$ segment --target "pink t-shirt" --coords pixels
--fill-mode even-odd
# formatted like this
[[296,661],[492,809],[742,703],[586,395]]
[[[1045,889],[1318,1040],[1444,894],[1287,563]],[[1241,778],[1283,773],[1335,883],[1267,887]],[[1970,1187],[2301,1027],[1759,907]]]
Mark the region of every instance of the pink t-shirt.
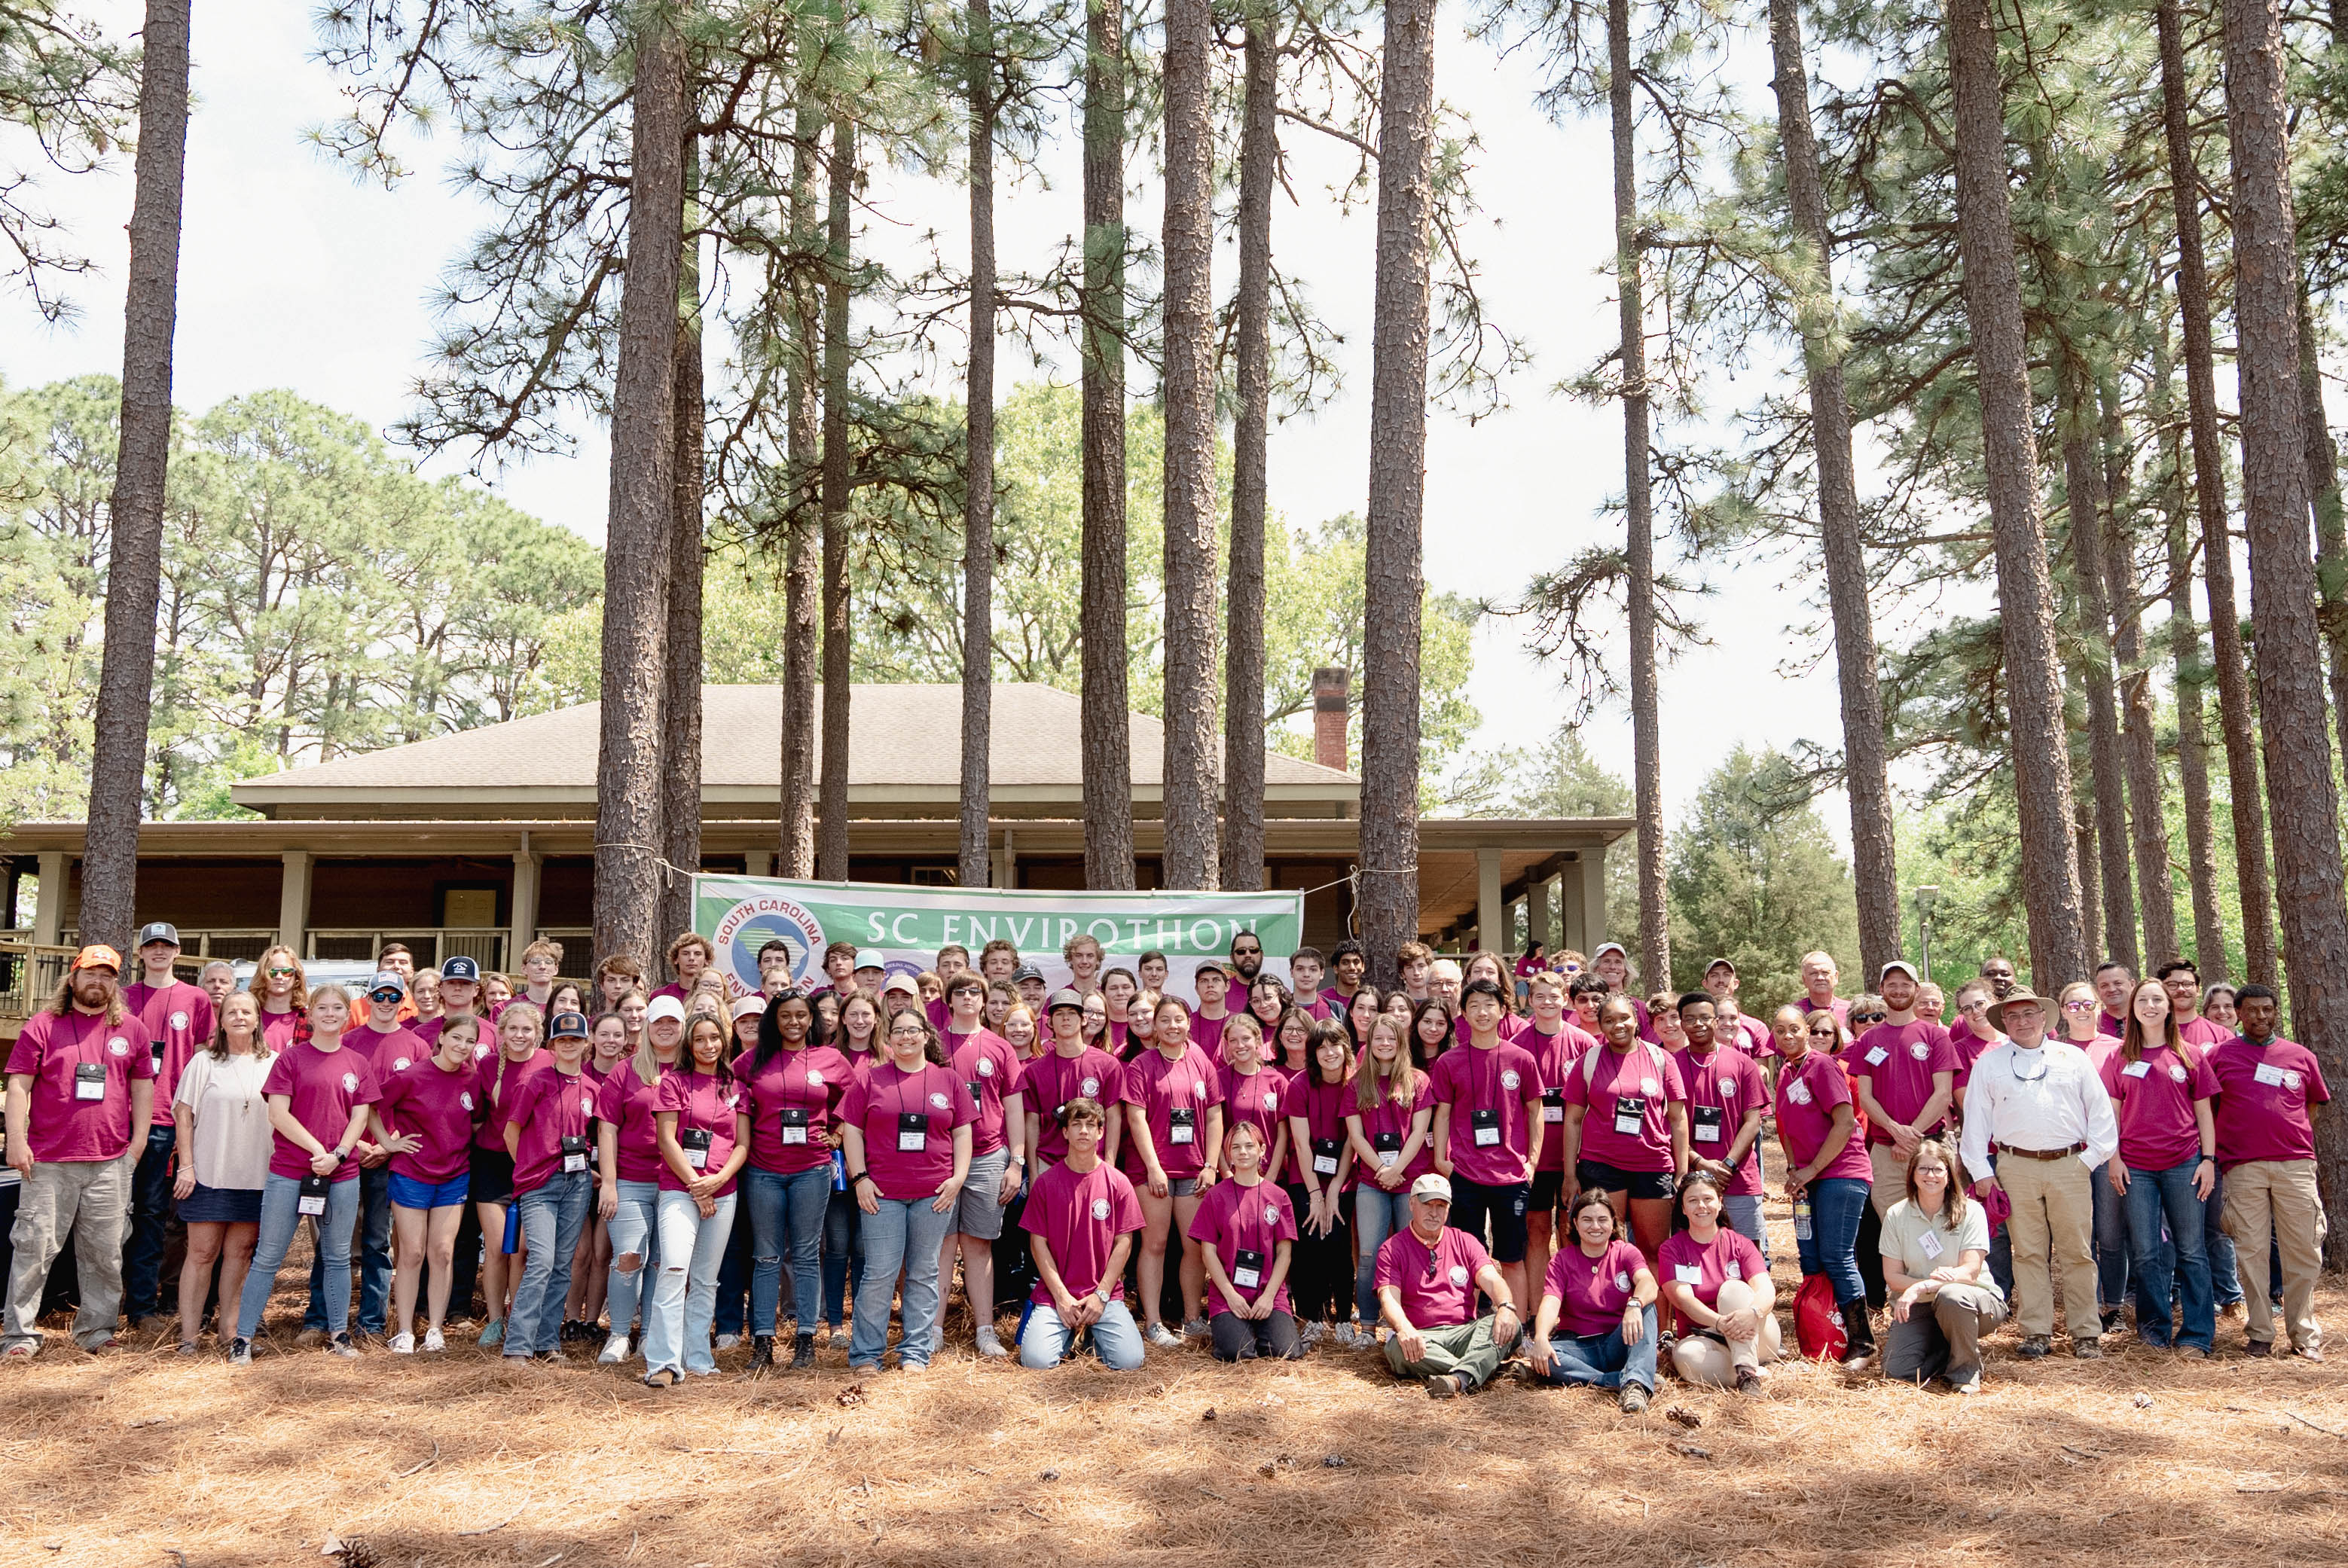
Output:
[[731,1069],[744,1091],[742,1108],[750,1117],[751,1141],[748,1163],[754,1168],[779,1174],[795,1174],[829,1163],[829,1132],[836,1109],[856,1077],[846,1058],[830,1046],[806,1046],[795,1050],[778,1050],[761,1069],[755,1066],[755,1052],[747,1050],[734,1060]]
[[[27,1142],[36,1163],[96,1163],[119,1159],[129,1145],[131,1081],[155,1078],[156,1064],[144,1028],[134,1016],[110,1024],[103,1015],[72,1011],[62,1017],[45,1008],[26,1020],[6,1060],[6,1074],[30,1076]],[[82,1099],[81,1082],[97,1082],[97,1099]]]
[[1253,1124],[1262,1136],[1265,1174],[1277,1179],[1278,1173],[1269,1165],[1278,1132],[1287,1113],[1287,1075],[1275,1067],[1261,1066],[1255,1073],[1243,1076],[1226,1062],[1218,1067],[1218,1085],[1223,1109],[1224,1135],[1222,1167],[1229,1169],[1229,1141],[1233,1127],[1241,1121]]
[[582,1074],[566,1074],[552,1066],[530,1077],[512,1100],[508,1120],[518,1131],[513,1191],[518,1196],[537,1190],[565,1168],[563,1140],[576,1139],[572,1149],[585,1163],[579,1167],[582,1174],[593,1171],[594,1154],[589,1133],[597,1097],[594,1084]]
[[1635,1173],[1672,1170],[1673,1159],[1667,1109],[1672,1102],[1686,1103],[1688,1095],[1677,1066],[1659,1045],[1640,1040],[1629,1051],[1616,1052],[1608,1045],[1577,1061],[1565,1083],[1566,1102],[1588,1107],[1581,1127],[1580,1157]]
[[[1504,1011],[1495,1030],[1496,1035],[1504,1041],[1517,1041],[1531,1025],[1529,1017]],[[1453,1026],[1454,1049],[1468,1047],[1471,1043],[1472,1030],[1463,1015],[1455,1019]]]
[[[1210,1315],[1251,1305],[1271,1276],[1280,1242],[1294,1242],[1298,1234],[1292,1203],[1284,1189],[1274,1180],[1260,1180],[1249,1187],[1234,1180],[1219,1182],[1203,1197],[1188,1232],[1189,1238],[1212,1245],[1241,1300],[1210,1298]],[[1285,1277],[1273,1298],[1273,1310],[1292,1310]]]
[[541,1046],[524,1061],[505,1061],[501,1050],[477,1060],[475,1088],[477,1104],[489,1107],[486,1118],[478,1128],[475,1146],[499,1153],[505,1153],[504,1132],[506,1115],[530,1077],[552,1066],[553,1054]]
[[[1689,1096],[1689,1137],[1692,1155],[1713,1162],[1725,1159],[1748,1111],[1768,1108],[1768,1086],[1756,1060],[1739,1050],[1715,1048],[1700,1059],[1692,1049],[1674,1053],[1673,1061]],[[1735,1168],[1725,1195],[1758,1195],[1764,1192],[1757,1140]]]
[[1405,1317],[1416,1327],[1452,1327],[1475,1321],[1476,1277],[1492,1261],[1481,1243],[1469,1234],[1446,1225],[1432,1249],[1407,1225],[1387,1239],[1377,1252],[1374,1279],[1375,1289],[1396,1288]]
[[175,980],[160,988],[150,987],[142,980],[122,988],[125,1005],[147,1030],[156,1070],[156,1094],[150,1121],[157,1126],[173,1125],[171,1105],[180,1071],[195,1051],[209,1048],[214,1030],[214,1010],[209,996],[199,988]]
[[[600,1087],[597,1119],[615,1129],[616,1175],[623,1182],[654,1183],[660,1179],[664,1165],[658,1153],[656,1114],[660,1098],[657,1085],[644,1083],[630,1060],[623,1059]],[[657,1068],[657,1076],[664,1078],[674,1074],[674,1067]]]
[[1766,1276],[1768,1270],[1758,1248],[1746,1237],[1724,1224],[1709,1244],[1699,1244],[1687,1230],[1673,1234],[1662,1245],[1657,1268],[1659,1283],[1666,1288],[1674,1283],[1690,1286],[1699,1305],[1716,1310],[1718,1295],[1723,1284],[1730,1280],[1750,1281]]
[[1007,1147],[1005,1097],[1023,1094],[1022,1066],[1015,1051],[1000,1035],[983,1027],[968,1034],[944,1036],[952,1071],[973,1106],[973,1155],[974,1159]]
[[362,1050],[375,1069],[379,1084],[386,1086],[391,1076],[434,1054],[433,1047],[428,1046],[408,1027],[397,1024],[389,1031],[376,1031],[370,1024],[360,1023],[344,1035],[345,1047]]
[[2118,1155],[2132,1171],[2162,1172],[2199,1157],[2200,1144],[2195,1105],[2217,1094],[2218,1082],[2200,1053],[2165,1046],[2146,1051],[2134,1064],[2116,1053],[2103,1064],[2100,1074],[2105,1089],[2112,1098],[2118,1129]]
[[1519,1046],[1504,1041],[1488,1050],[1457,1049],[1445,1053],[1427,1072],[1435,1103],[1450,1105],[1447,1155],[1457,1175],[1482,1185],[1505,1185],[1525,1182],[1531,1134],[1526,1106],[1529,1101],[1538,1108],[1545,1085],[1533,1056]]
[[[1106,1281],[1107,1265],[1118,1237],[1144,1229],[1146,1218],[1129,1179],[1103,1161],[1081,1174],[1062,1161],[1037,1177],[1029,1194],[1021,1223],[1023,1228],[1044,1241],[1066,1290],[1080,1299]],[[1031,1290],[1030,1301],[1048,1308],[1053,1305],[1052,1292],[1040,1280]],[[1107,1278],[1111,1302],[1123,1299],[1122,1275]]]
[[261,1011],[263,1037],[273,1053],[281,1055],[290,1048],[306,1025],[306,1014],[297,1011],[272,1012],[264,1007]]
[[423,1143],[416,1152],[392,1154],[389,1170],[408,1179],[437,1185],[467,1172],[472,1134],[473,1073],[469,1063],[454,1072],[447,1071],[427,1056],[412,1061],[407,1067],[379,1077],[378,1115],[391,1132],[418,1136]]
[[[1292,1184],[1303,1186],[1316,1157],[1335,1163],[1336,1170],[1321,1169],[1313,1178],[1324,1187],[1342,1173],[1341,1191],[1354,1187],[1356,1179],[1353,1165],[1346,1157],[1347,1119],[1354,1106],[1354,1090],[1351,1079],[1333,1085],[1314,1076],[1300,1075],[1291,1078],[1282,1102],[1282,1113],[1291,1120],[1292,1143],[1286,1172],[1279,1173]],[[1305,1122],[1305,1136],[1300,1143],[1293,1136],[1295,1121]]]
[[[1158,1163],[1170,1180],[1193,1177],[1204,1167],[1208,1109],[1221,1102],[1218,1068],[1194,1040],[1178,1061],[1169,1061],[1159,1050],[1148,1050],[1125,1067],[1122,1102],[1142,1109]],[[1138,1178],[1148,1170],[1130,1138],[1122,1151],[1128,1172]]]
[[1125,1070],[1113,1056],[1097,1048],[1087,1047],[1073,1057],[1062,1057],[1054,1050],[1024,1064],[1020,1085],[1026,1110],[1039,1115],[1038,1146],[1032,1153],[1036,1160],[1056,1162],[1066,1157],[1066,1139],[1056,1120],[1062,1108],[1074,1099],[1087,1098],[1099,1102],[1112,1119],[1117,1115],[1117,1106],[1123,1101]]
[[[376,1102],[380,1091],[372,1066],[361,1051],[345,1046],[330,1052],[321,1050],[314,1041],[306,1041],[277,1054],[263,1084],[263,1096],[287,1095],[291,1116],[328,1151],[343,1142],[355,1109]],[[274,1133],[269,1173],[295,1180],[312,1175],[312,1156],[281,1132]],[[355,1155],[346,1156],[330,1179],[337,1183],[356,1179],[361,1170]]]
[[841,1122],[862,1132],[866,1166],[881,1198],[902,1202],[933,1196],[954,1169],[953,1130],[973,1123],[977,1113],[964,1087],[949,1069],[926,1063],[909,1073],[891,1062],[874,1067],[862,1080],[851,1083],[839,1105]]
[[[1363,1139],[1369,1143],[1374,1156],[1367,1163],[1374,1169],[1387,1166],[1386,1155],[1399,1156],[1409,1142],[1416,1115],[1431,1109],[1434,1102],[1432,1086],[1426,1073],[1417,1075],[1414,1099],[1407,1104],[1396,1104],[1389,1090],[1380,1089],[1367,1111],[1358,1109],[1358,1102],[1349,1097],[1349,1113],[1359,1121]],[[1404,1169],[1406,1182],[1434,1169],[1432,1149],[1432,1125]]]
[[[425,1045],[428,1053],[437,1050],[438,1040],[446,1025],[452,1020],[449,1015],[445,1014],[432,1019],[415,1021],[407,1026]],[[490,1054],[495,1050],[495,1035],[490,1021],[486,1015],[478,1012],[467,1016],[474,1018],[478,1026],[475,1051],[477,1060]]]
[[2300,1044],[2277,1037],[2262,1048],[2238,1035],[2206,1053],[2205,1061],[2218,1085],[2214,1128],[2221,1169],[2250,1162],[2312,1161],[2315,1152],[2309,1107],[2332,1098],[2315,1056]]
[[1326,1020],[1334,1015],[1329,1004],[1323,996],[1316,996],[1309,999],[1300,1000],[1297,1005],[1308,1016],[1319,1020]]
[[1220,1066],[1221,1056],[1221,1041],[1225,1026],[1231,1015],[1228,1009],[1224,1017],[1211,1020],[1195,1011],[1190,1020],[1189,1042],[1191,1046],[1203,1051]]
[[1611,1241],[1598,1257],[1590,1257],[1577,1239],[1552,1255],[1542,1284],[1543,1295],[1560,1302],[1557,1329],[1574,1337],[1600,1336],[1621,1329],[1624,1309],[1634,1296],[1636,1274],[1648,1265],[1636,1245],[1621,1238]]
[[2187,1044],[2206,1049],[2221,1044],[2233,1037],[2231,1031],[2206,1018],[2191,1016],[2176,1024],[2176,1032]]
[[[675,1138],[697,1175],[720,1171],[731,1159],[739,1137],[737,1118],[744,1098],[740,1084],[729,1082],[721,1089],[716,1072],[670,1071],[662,1074],[656,1091],[657,1112],[676,1113]],[[685,1191],[687,1185],[664,1159],[659,1162],[658,1184],[664,1191]],[[708,1133],[701,1162],[694,1162],[695,1140],[687,1134]],[[714,1195],[723,1197],[736,1191],[736,1181],[729,1179]]]
[[[1833,1107],[1850,1103],[1858,1115],[1850,1087],[1840,1061],[1822,1051],[1811,1049],[1798,1064],[1782,1066],[1776,1082],[1776,1111],[1780,1136],[1796,1168],[1809,1165],[1831,1132]],[[1872,1167],[1856,1124],[1851,1135],[1827,1167],[1818,1173],[1818,1179],[1849,1177],[1872,1182]]]
[[1564,1083],[1570,1069],[1587,1050],[1597,1048],[1600,1042],[1570,1021],[1561,1021],[1558,1034],[1545,1035],[1529,1020],[1527,1028],[1516,1037],[1515,1043],[1532,1056],[1542,1089],[1541,1098],[1544,1137],[1538,1162],[1539,1170],[1562,1172],[1564,1154]]
[[[1961,1064],[1946,1029],[1936,1022],[1919,1020],[1904,1025],[1879,1024],[1865,1031],[1850,1049],[1857,1058],[1853,1072],[1870,1081],[1877,1103],[1892,1118],[1903,1123],[1913,1122],[1932,1094],[1934,1074],[1945,1071],[1954,1075]],[[1888,1132],[1869,1126],[1869,1143],[1889,1144],[1891,1141]],[[1945,1116],[1919,1130],[1928,1134],[1945,1125]]]

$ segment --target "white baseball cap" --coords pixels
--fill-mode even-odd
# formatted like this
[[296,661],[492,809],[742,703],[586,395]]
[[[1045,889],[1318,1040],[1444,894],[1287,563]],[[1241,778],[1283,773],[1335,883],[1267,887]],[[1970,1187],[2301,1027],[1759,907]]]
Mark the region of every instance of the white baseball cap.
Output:
[[1437,1200],[1448,1203],[1453,1197],[1450,1182],[1439,1173],[1426,1172],[1415,1178],[1410,1190],[1410,1196],[1415,1199],[1426,1200]]
[[653,999],[647,1007],[647,1022],[668,1019],[683,1021],[686,1015],[683,1000],[673,995],[664,995]]

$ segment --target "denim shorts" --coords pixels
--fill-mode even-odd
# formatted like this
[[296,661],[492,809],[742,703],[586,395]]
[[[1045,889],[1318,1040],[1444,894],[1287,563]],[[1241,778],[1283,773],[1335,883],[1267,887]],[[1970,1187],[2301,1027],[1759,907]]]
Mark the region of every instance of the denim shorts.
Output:
[[395,1206],[415,1210],[426,1210],[463,1204],[467,1201],[470,1182],[469,1173],[461,1173],[438,1184],[389,1171],[388,1188],[390,1201]]

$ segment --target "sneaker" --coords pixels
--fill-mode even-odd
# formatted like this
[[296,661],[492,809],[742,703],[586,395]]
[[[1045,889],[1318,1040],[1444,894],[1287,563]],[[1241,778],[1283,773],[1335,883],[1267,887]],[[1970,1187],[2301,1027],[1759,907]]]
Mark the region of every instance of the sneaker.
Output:
[[2089,1337],[2083,1338],[2074,1339],[2072,1351],[2075,1359],[2103,1359],[2104,1354],[2097,1337]]
[[932,1358],[942,1352],[945,1340],[942,1317],[933,1322],[930,1343],[930,1353]]
[[1001,1343],[996,1328],[991,1324],[980,1326],[975,1334],[975,1345],[979,1354],[985,1358],[1001,1358],[1007,1355],[1006,1348]]
[[2017,1348],[2017,1356],[2024,1359],[2034,1360],[2045,1358],[2050,1352],[2049,1337],[2042,1335],[2030,1335],[2022,1339]]
[[443,1353],[446,1348],[442,1331],[438,1328],[427,1329],[421,1348],[426,1353]]
[[415,1337],[412,1332],[404,1332],[392,1337],[388,1343],[388,1350],[394,1355],[412,1355],[415,1350]]
[[598,1359],[600,1365],[620,1365],[627,1359],[630,1348],[629,1336],[624,1332],[614,1332],[607,1339]]
[[495,1348],[502,1346],[506,1327],[504,1319],[493,1319],[484,1327],[477,1342],[481,1348]]
[[795,1336],[793,1356],[791,1364],[792,1369],[811,1369],[815,1365],[815,1336],[811,1333],[802,1332]]
[[177,1354],[185,1357],[191,1357],[200,1354],[201,1346],[195,1340],[182,1340],[178,1344]]
[[1143,1337],[1148,1345],[1160,1348],[1179,1348],[1183,1342],[1181,1338],[1168,1329],[1163,1322],[1155,1322],[1148,1325]]
[[231,1348],[230,1359],[232,1365],[239,1367],[250,1367],[252,1362],[251,1340],[240,1337],[233,1340]]
[[346,1331],[333,1336],[328,1345],[329,1352],[341,1358],[357,1358],[361,1353],[352,1341],[351,1335]]
[[1210,1325],[1205,1318],[1194,1317],[1185,1323],[1182,1329],[1182,1337],[1187,1339],[1202,1339],[1210,1337]]
[[1300,1337],[1301,1344],[1308,1348],[1317,1344],[1329,1331],[1327,1326],[1316,1320],[1306,1323],[1303,1327]]
[[1441,1375],[1428,1378],[1426,1382],[1426,1391],[1430,1399],[1447,1399],[1458,1397],[1464,1390],[1464,1381],[1458,1375]]
[[2299,1358],[2313,1363],[2321,1364],[2324,1359],[2324,1353],[2319,1346],[2308,1345],[2296,1348],[2294,1354]]
[[294,1340],[296,1348],[307,1348],[319,1347],[327,1343],[327,1335],[324,1330],[314,1327],[304,1327],[297,1335]]
[[1962,1396],[1972,1396],[1980,1394],[1982,1389],[1982,1380],[1976,1377],[1962,1382],[1952,1385],[1956,1393]]
[[1619,1398],[1619,1407],[1622,1412],[1627,1414],[1643,1413],[1649,1408],[1650,1399],[1648,1389],[1635,1383],[1626,1383],[1622,1388]]
[[716,1336],[715,1342],[715,1349],[723,1350],[734,1348],[741,1342],[741,1337],[738,1334],[724,1333]]
[[1734,1388],[1736,1393],[1746,1398],[1757,1398],[1763,1391],[1764,1381],[1761,1372],[1756,1368],[1740,1366],[1735,1368]]
[[2126,1317],[2125,1308],[2116,1307],[2100,1313],[2100,1331],[2106,1333],[2117,1332],[2125,1324]]

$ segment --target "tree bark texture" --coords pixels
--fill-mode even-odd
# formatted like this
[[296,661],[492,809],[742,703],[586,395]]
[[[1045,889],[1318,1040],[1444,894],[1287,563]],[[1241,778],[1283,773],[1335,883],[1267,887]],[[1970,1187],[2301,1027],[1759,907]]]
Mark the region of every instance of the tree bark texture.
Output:
[[2133,975],[2141,973],[2128,848],[2124,764],[2111,671],[2108,607],[2102,552],[2103,482],[2075,367],[2067,367],[2058,380],[2068,539],[2081,631],[2076,661],[2089,716],[2090,770],[2099,850],[2105,945],[2100,957],[2123,963]]
[[674,413],[683,205],[684,71],[682,41],[665,20],[656,20],[638,40],[633,112],[629,237],[614,381],[602,659],[594,909],[595,951],[656,961],[661,885],[661,723],[667,593],[674,551]]
[[1362,860],[1357,914],[1372,976],[1382,988],[1397,983],[1399,946],[1418,935],[1418,861],[1419,677],[1423,603],[1422,546],[1427,367],[1436,0],[1389,0],[1385,12],[1374,297],[1372,409],[1365,548]]
[[2219,694],[2221,750],[2227,761],[2233,832],[2234,865],[2243,924],[2247,978],[2271,982],[2278,973],[2273,931],[2275,923],[2253,702],[2237,608],[2221,434],[2215,388],[2214,352],[2197,169],[2191,144],[2188,86],[2183,53],[2180,0],[2159,0],[2156,22],[2162,70],[2164,128],[2179,257],[2176,292],[2184,349],[2194,493],[2211,630],[2212,661]]
[[850,876],[848,808],[851,678],[850,500],[849,436],[850,210],[856,155],[854,126],[843,117],[833,121],[829,167],[827,261],[824,288],[822,457],[821,461],[823,670],[817,873],[821,879],[842,882]]
[[[2232,171],[2245,528],[2250,548],[2251,610],[2260,636],[2257,672],[2291,1024],[2330,1080],[2348,1082],[2348,924],[2331,750],[2326,733],[2314,569],[2308,544],[2310,503],[2299,377],[2298,262],[2289,169],[2283,46],[2277,0],[2226,0],[2223,15]],[[2348,1118],[2327,1114],[2316,1125],[2319,1170],[2334,1204],[2348,1197]],[[2348,1261],[2348,1236],[2335,1230],[2326,1246],[2333,1267]]]
[[2315,517],[2319,619],[2329,663],[2333,718],[2343,759],[2348,759],[2348,518],[2343,518],[2335,448],[2329,429],[2321,376],[2314,315],[2303,266],[2298,275],[2299,381],[2309,487]]
[[983,887],[990,883],[990,777],[994,479],[994,405],[996,270],[993,169],[994,116],[991,0],[968,0],[969,197],[971,232],[970,343],[966,389],[961,785],[958,883],[966,887]]
[[[785,538],[785,628],[781,706],[778,873],[785,877],[808,878],[815,875],[815,695],[819,680],[818,610],[821,569],[820,528],[807,496],[796,492],[819,461],[820,447],[817,313],[811,290],[793,279],[787,305],[786,454],[794,486]],[[805,254],[814,246],[813,189],[815,159],[822,121],[809,109],[797,113],[789,218],[793,251]]]
[[1270,308],[1272,204],[1279,151],[1277,137],[1278,44],[1272,8],[1260,1],[1249,9],[1244,45],[1244,104],[1240,150],[1238,217],[1239,270],[1235,338],[1237,410],[1226,635],[1223,832],[1220,886],[1231,890],[1258,890],[1264,886],[1264,641],[1269,405],[1271,389]]
[[1851,422],[1840,352],[1830,329],[1833,304],[1831,250],[1818,146],[1811,118],[1798,0],[1770,0],[1770,33],[1781,148],[1794,231],[1817,271],[1800,313],[1818,480],[1821,543],[1837,652],[1862,968],[1870,977],[1900,954],[1900,928],[1895,848],[1883,717],[1853,457]]
[[[2075,824],[2076,852],[2075,868],[2082,894],[2084,950],[2091,953],[2106,951],[2101,925],[2100,870],[2095,811],[2091,789],[2077,795],[2075,804]],[[2072,979],[2087,978],[2086,968],[2075,969]]]
[[[1624,437],[1627,588],[1642,973],[1653,986],[1670,985],[1670,948],[1666,902],[1651,481],[1649,464],[1651,404],[1645,364],[1642,244],[1638,233],[1634,94],[1631,53],[1631,0],[1608,0],[1609,79]],[[1496,950],[1505,943],[1487,934],[1482,945]]]
[[1123,184],[1127,72],[1121,0],[1088,0],[1083,137],[1083,331],[1081,353],[1082,537],[1080,727],[1086,887],[1097,890],[1131,889],[1136,882],[1131,793],[1130,715],[1128,703],[1124,260],[1126,245]]
[[2111,616],[2113,660],[2116,670],[2116,692],[2129,802],[2130,836],[2147,971],[2183,955],[2178,938],[2150,670],[2144,647],[2138,579],[2133,553],[2137,528],[2126,440],[2116,387],[2107,385],[2098,391],[2104,470],[2103,553]]
[[694,904],[690,876],[700,866],[702,826],[704,499],[704,378],[696,200],[698,182],[697,129],[688,124],[683,144],[685,199],[675,343],[671,555],[664,655],[664,675],[662,719],[666,739],[663,766],[664,889],[658,930],[665,938],[694,927]]
[[[145,9],[126,303],[117,471],[108,507],[111,530],[83,866],[79,938],[128,951],[136,927],[137,857],[143,804],[168,473],[189,89],[190,0],[149,0]],[[283,937],[299,948],[304,936],[297,930]]]
[[[2211,819],[2206,725],[2206,673],[2193,608],[2191,541],[2181,495],[2174,496],[2168,533],[2169,621],[2168,630],[2176,692],[2178,771],[2187,831],[2188,882],[2193,927],[2192,958],[2204,983],[2213,983],[2230,973],[2225,947],[2222,914],[2217,897],[2217,870]],[[2172,433],[2173,471],[2180,484],[2185,474],[2185,453]]]
[[2037,464],[2020,289],[2013,237],[1995,30],[1988,0],[1947,0],[1948,55],[1955,107],[1956,183],[1964,296],[1983,419],[1984,451],[2009,694],[2009,735],[2014,770],[2034,981],[2043,989],[2086,972],[2082,911],[2071,858],[2072,788],[2053,616],[2052,591],[2036,488]]

